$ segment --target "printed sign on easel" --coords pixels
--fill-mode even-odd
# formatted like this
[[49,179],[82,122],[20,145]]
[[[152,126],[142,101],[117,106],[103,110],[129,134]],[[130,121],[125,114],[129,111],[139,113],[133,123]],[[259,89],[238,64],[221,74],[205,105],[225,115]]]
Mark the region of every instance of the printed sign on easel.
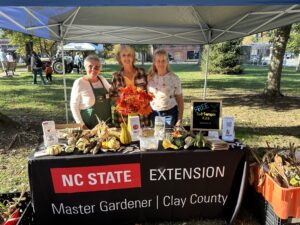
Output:
[[192,101],[192,115],[191,129],[194,130],[220,130],[221,128],[221,123],[222,115],[221,111],[222,107],[222,101],[218,100],[194,100],[196,101]]

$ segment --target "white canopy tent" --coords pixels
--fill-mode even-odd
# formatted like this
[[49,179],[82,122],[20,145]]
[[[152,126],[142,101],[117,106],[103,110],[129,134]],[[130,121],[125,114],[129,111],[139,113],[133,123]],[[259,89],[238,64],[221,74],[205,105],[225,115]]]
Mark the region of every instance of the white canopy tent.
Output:
[[[242,37],[300,21],[300,9],[299,0],[244,0],[244,2],[223,0],[209,2],[202,0],[155,0],[149,1],[129,0],[125,2],[118,0],[110,2],[102,0],[90,0],[82,1],[76,0],[56,1],[46,0],[42,1],[34,0],[1,0],[0,5],[0,27],[30,34],[49,39],[61,41],[61,49],[64,42],[118,43],[137,44],[211,44]],[[66,113],[66,118],[68,122],[68,105],[65,80],[64,78]],[[206,67],[206,76],[204,86],[204,98],[206,97],[207,71]]]
[[64,44],[63,49],[66,51],[95,51],[99,50],[98,46],[95,45],[90,43],[69,43],[65,45]]

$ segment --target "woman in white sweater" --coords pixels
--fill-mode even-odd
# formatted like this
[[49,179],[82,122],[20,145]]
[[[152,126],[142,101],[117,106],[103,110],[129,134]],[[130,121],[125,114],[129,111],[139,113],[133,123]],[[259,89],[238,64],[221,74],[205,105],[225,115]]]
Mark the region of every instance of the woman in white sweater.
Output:
[[111,110],[111,103],[108,91],[111,86],[108,82],[104,77],[99,75],[101,71],[101,66],[100,59],[95,55],[89,55],[84,61],[84,66],[87,74],[80,78],[76,79],[73,85],[71,93],[70,106],[73,116],[76,122],[80,124],[83,129],[91,129],[98,123],[96,115],[99,119],[107,122],[107,124],[111,124],[112,117]]

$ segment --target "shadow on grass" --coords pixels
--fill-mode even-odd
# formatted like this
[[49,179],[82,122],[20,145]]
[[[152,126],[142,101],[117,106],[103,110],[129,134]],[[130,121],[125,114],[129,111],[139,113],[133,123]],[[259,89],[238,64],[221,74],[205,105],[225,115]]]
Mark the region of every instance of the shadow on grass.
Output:
[[252,127],[246,126],[240,127],[242,126],[237,126],[235,127],[236,133],[243,134],[247,134],[247,136],[264,136],[273,135],[292,136],[298,138],[300,138],[300,126],[292,126],[272,127]]
[[264,95],[260,94],[247,95],[245,94],[224,94],[222,95],[223,105],[228,106],[238,106],[236,105],[263,108],[267,108],[281,112],[300,108],[300,97],[290,96],[286,96],[278,98],[275,99],[271,101],[265,98]]

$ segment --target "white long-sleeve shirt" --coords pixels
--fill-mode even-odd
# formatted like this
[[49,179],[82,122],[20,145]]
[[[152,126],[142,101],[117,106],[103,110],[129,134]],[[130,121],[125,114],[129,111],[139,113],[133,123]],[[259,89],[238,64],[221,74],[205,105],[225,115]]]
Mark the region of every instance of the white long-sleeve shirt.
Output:
[[[95,103],[95,97],[93,93],[93,89],[92,89],[88,80],[81,78],[77,78],[74,82],[71,93],[70,103],[70,107],[74,120],[78,123],[82,125],[84,125],[83,119],[82,118],[80,114],[80,110],[86,109],[94,105]],[[105,89],[108,91],[111,86],[105,78],[101,76],[99,76],[104,85]],[[92,84],[95,89],[100,88],[104,88],[99,80],[97,82],[93,83]]]

